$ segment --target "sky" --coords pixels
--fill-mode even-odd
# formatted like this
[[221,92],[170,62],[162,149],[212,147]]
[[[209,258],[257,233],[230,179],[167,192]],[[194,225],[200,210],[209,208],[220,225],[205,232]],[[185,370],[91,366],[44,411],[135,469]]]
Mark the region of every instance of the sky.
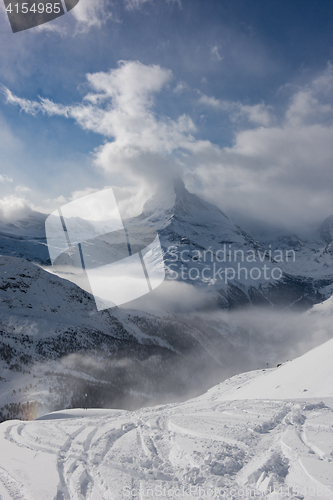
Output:
[[179,175],[183,178],[188,189],[218,206],[226,213],[235,211],[259,219],[294,228],[322,220],[333,213],[332,187],[333,183],[333,5],[332,1],[286,0],[82,0],[70,13],[39,27],[13,34],[1,0],[0,15],[0,217],[9,220],[22,216],[32,209],[47,213],[80,196],[111,185],[128,204],[128,216],[140,211],[143,203],[162,184]]

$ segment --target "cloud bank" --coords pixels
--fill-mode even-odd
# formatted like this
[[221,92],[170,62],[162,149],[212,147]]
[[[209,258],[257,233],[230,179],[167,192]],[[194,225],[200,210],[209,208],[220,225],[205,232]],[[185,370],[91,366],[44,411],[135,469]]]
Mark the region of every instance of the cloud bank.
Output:
[[77,6],[71,11],[73,15],[76,22],[76,32],[85,32],[94,27],[99,27],[103,24],[112,16],[110,8],[110,0],[80,0]]
[[25,198],[20,196],[15,195],[11,195],[0,199],[0,220],[8,222],[20,219],[26,217],[32,210]]
[[172,94],[171,86],[178,87],[171,71],[156,65],[145,65],[138,61],[121,61],[117,67],[105,72],[86,74],[89,91],[79,103],[65,106],[42,97],[35,101],[16,96],[8,88],[0,87],[8,103],[19,106],[22,111],[36,116],[40,113],[72,119],[83,129],[90,130],[104,137],[106,141],[94,151],[94,163],[114,185],[136,187],[143,197],[159,184],[180,173],[186,180],[188,187],[202,195],[225,210],[237,210],[259,218],[292,225],[323,218],[333,212],[331,189],[333,178],[333,109],[331,104],[333,89],[333,67],[329,64],[325,70],[306,85],[294,89],[282,112],[263,102],[252,104],[220,100],[200,93],[195,104],[214,114],[215,119],[227,115],[234,130],[234,138],[230,145],[223,147],[198,137],[200,133],[191,116],[184,114],[172,119],[156,111],[156,102],[167,93]]

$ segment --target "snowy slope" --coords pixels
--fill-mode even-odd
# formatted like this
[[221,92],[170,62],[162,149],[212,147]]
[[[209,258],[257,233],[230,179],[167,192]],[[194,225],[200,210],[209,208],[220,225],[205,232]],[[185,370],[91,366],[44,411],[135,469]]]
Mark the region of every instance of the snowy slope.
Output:
[[[230,498],[304,499],[333,499],[333,405],[332,390],[326,378],[332,375],[333,342],[330,342],[287,364],[290,386],[285,385],[286,375],[282,366],[265,374],[266,384],[260,388],[257,383],[263,378],[262,370],[237,376],[211,389],[204,395],[180,404],[162,405],[130,412],[118,410],[70,410],[50,414],[32,422],[9,421],[0,424],[0,495],[4,500],[13,499],[46,500],[50,499],[111,500],[158,498]],[[268,399],[265,391],[276,383],[280,384],[279,399],[273,396]],[[299,381],[302,377],[311,391],[299,393]],[[236,392],[255,399],[230,399]],[[313,372],[304,375],[304,367],[311,365]],[[313,374],[319,374],[315,383]]]
[[12,222],[6,222],[0,221],[0,255],[5,255],[22,258],[27,260],[45,264],[49,264],[49,255],[46,243],[45,230],[45,225],[46,215],[32,210],[24,219],[20,219]]
[[302,356],[284,364],[276,369],[270,370],[264,370],[253,379],[247,380],[247,375],[240,375],[235,378],[240,381],[237,387],[228,388],[228,381],[219,388],[222,399],[236,400],[241,399],[292,399],[306,397],[310,398],[325,397],[333,398],[333,367],[332,363],[333,351],[333,338],[327,342],[315,348]]
[[314,315],[319,315],[322,317],[330,317],[333,313],[333,296],[332,296],[325,301],[321,303],[315,305],[307,312],[311,315],[316,314]]
[[47,215],[39,212],[34,211],[30,211],[23,219],[19,219],[9,222],[0,221],[0,229],[1,233],[4,233],[19,237],[45,237],[45,222]]

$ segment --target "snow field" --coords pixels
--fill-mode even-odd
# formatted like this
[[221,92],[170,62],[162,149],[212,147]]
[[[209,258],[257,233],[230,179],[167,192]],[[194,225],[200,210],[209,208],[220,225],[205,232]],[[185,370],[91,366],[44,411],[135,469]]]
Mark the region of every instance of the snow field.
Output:
[[54,499],[121,500],[127,498],[210,498],[241,498],[247,490],[254,497],[273,499],[333,499],[333,468],[332,464],[333,444],[333,398],[288,401],[270,400],[219,401],[218,386],[209,393],[185,403],[147,408],[131,412],[123,411],[68,410],[31,422],[9,421],[0,425],[0,445],[2,451],[0,461],[1,499],[43,500]]

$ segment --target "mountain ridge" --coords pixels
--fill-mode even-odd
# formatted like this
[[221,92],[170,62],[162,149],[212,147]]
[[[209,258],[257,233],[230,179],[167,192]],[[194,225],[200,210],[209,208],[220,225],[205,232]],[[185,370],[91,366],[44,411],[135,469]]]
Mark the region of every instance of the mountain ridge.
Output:
[[[158,232],[163,250],[166,269],[166,279],[184,282],[192,286],[207,290],[223,308],[241,307],[245,304],[261,304],[269,306],[300,307],[307,308],[327,298],[333,292],[333,253],[325,240],[311,241],[303,240],[295,235],[279,235],[274,239],[271,234],[268,240],[263,236],[261,241],[252,237],[217,207],[188,192],[182,180],[178,178],[162,188],[145,204],[141,215],[123,222],[134,231],[140,232],[141,227],[150,226]],[[50,265],[43,225],[46,215],[32,212],[27,218],[10,224],[0,226],[0,254],[19,257],[45,265]],[[222,264],[219,258],[224,253],[232,256],[239,252],[231,262],[226,258]],[[102,261],[107,262],[107,253],[113,251],[106,242],[103,252],[106,254]],[[283,254],[283,262],[274,262],[274,252]],[[260,276],[249,277],[252,268],[259,268]],[[284,257],[288,251],[294,253],[295,258],[287,261]],[[248,253],[255,256],[255,263],[247,262]],[[274,268],[278,268],[274,275],[282,277],[276,280],[272,275]],[[263,264],[271,272],[264,275]],[[69,273],[60,275],[71,279]],[[239,253],[243,254],[242,260],[238,260]],[[247,271],[238,271],[245,266]]]

